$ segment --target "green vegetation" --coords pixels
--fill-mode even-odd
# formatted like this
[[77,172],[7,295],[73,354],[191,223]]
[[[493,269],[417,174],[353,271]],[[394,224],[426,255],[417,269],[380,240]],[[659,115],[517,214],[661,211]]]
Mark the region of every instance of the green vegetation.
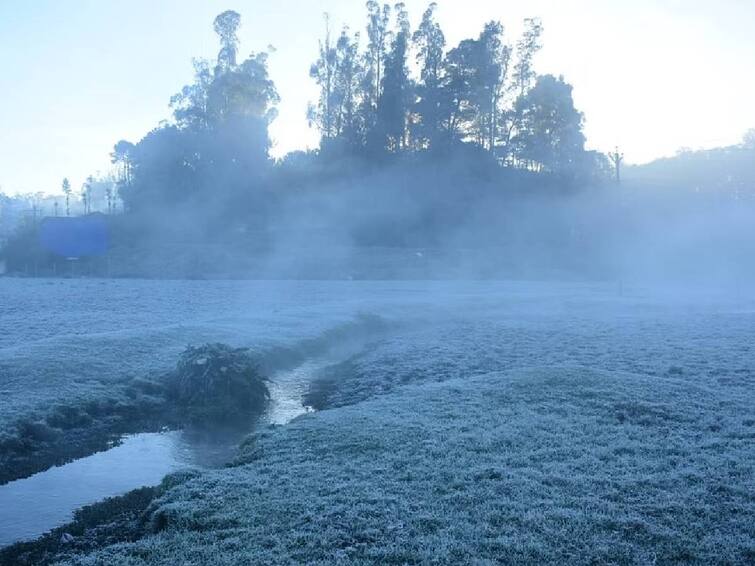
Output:
[[247,348],[232,348],[223,344],[207,344],[199,347],[190,346],[182,353],[175,371],[169,378],[169,389],[171,398],[181,409],[185,418],[192,421],[207,423],[228,421],[232,422],[247,421],[261,413],[268,403],[270,395],[265,378],[260,375],[258,364]]

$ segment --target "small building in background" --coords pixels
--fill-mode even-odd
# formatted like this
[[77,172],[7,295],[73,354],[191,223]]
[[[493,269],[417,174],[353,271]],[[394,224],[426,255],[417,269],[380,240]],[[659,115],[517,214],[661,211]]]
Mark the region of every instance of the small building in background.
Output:
[[85,216],[73,217],[48,217],[42,220],[39,230],[39,244],[43,250],[61,258],[74,259],[99,257],[107,254],[110,244],[110,237],[108,224],[105,215],[97,213]]

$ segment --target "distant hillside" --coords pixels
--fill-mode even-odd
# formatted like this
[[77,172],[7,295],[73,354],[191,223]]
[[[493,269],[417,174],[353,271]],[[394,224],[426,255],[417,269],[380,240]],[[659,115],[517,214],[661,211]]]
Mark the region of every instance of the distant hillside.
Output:
[[755,145],[741,145],[700,151],[684,151],[674,157],[657,160],[645,165],[626,167],[625,180],[630,183],[669,189],[689,189],[697,191],[720,191],[741,196],[755,197]]

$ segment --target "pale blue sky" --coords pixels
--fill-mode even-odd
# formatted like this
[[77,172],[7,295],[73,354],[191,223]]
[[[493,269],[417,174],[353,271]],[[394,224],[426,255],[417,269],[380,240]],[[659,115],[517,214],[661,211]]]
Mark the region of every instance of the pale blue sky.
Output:
[[[215,14],[230,8],[242,13],[241,54],[275,45],[277,51],[270,59],[271,73],[283,98],[278,119],[272,127],[276,155],[316,144],[316,135],[308,129],[305,118],[306,103],[316,95],[308,73],[322,30],[322,12],[330,12],[335,26],[346,23],[361,30],[364,20],[363,0],[279,1],[235,0],[0,0],[0,190],[7,192],[58,192],[61,178],[68,176],[77,188],[87,175],[109,167],[108,153],[117,139],[136,141],[161,120],[169,117],[168,100],[192,76],[191,57],[214,57],[218,47],[211,25]],[[619,144],[633,163],[668,155],[685,146],[694,148],[736,143],[747,129],[755,126],[755,0],[439,0],[438,17],[451,44],[478,34],[485,20],[501,19],[515,41],[525,16],[540,16],[545,24],[544,48],[537,61],[538,71],[562,74],[574,85],[577,105],[586,115],[588,144],[604,152]],[[428,2],[407,0],[415,23]]]

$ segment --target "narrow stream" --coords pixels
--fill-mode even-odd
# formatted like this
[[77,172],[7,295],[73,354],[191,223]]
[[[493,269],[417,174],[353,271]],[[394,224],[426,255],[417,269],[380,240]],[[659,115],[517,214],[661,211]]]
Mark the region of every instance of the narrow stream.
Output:
[[[157,485],[167,474],[184,469],[204,469],[220,467],[232,459],[240,442],[252,431],[235,429],[201,430],[186,430],[136,434],[124,437],[119,444],[108,450],[38,473],[33,476],[0,486],[0,547],[22,541],[36,538],[54,528],[71,521],[75,510],[106,498],[123,494],[140,487]],[[268,410],[259,420],[260,424],[285,424],[307,411],[300,401],[316,370],[328,364],[319,359],[304,363],[293,370],[277,373],[270,384],[271,402]]]

